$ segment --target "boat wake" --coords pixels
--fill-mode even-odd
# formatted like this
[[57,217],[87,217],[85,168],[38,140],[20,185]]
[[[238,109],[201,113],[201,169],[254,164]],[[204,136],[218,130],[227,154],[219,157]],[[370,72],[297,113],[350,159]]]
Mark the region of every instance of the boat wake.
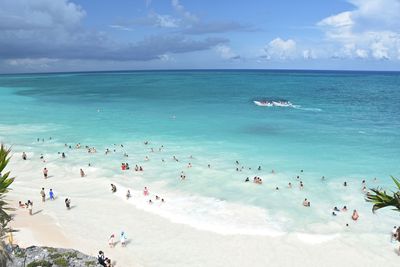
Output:
[[299,105],[295,105],[289,101],[280,99],[281,100],[253,100],[253,103],[258,106],[263,107],[285,107],[294,108],[300,110],[309,111],[313,111],[317,112],[322,111],[321,109],[317,108],[305,108]]
[[294,106],[291,102],[284,100],[255,100],[253,101],[257,106],[270,107],[294,107]]

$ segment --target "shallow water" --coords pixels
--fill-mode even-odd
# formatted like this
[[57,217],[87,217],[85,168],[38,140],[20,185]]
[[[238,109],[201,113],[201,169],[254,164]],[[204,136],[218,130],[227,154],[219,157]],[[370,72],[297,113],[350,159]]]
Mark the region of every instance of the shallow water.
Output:
[[[352,209],[358,209],[363,217],[369,219],[356,231],[367,232],[387,232],[398,219],[398,215],[383,211],[377,216],[370,213],[371,204],[365,203],[360,183],[365,178],[369,187],[392,185],[390,175],[399,176],[400,156],[400,73],[281,71],[146,71],[142,72],[0,75],[0,96],[2,100],[0,124],[1,141],[14,146],[14,151],[28,151],[30,156],[38,158],[41,152],[51,162],[71,168],[85,168],[90,161],[93,167],[91,172],[101,179],[109,179],[121,186],[139,191],[146,185],[166,194],[171,204],[159,214],[172,220],[222,232],[269,234],[281,231],[293,231],[336,234],[348,221]],[[259,107],[252,102],[257,99],[286,99],[296,107]],[[145,170],[138,179],[124,179],[137,174],[133,172],[121,173],[119,166],[121,162],[142,165]],[[65,148],[63,143],[95,146],[99,152],[94,155],[78,150]],[[330,215],[332,207],[347,205],[350,211],[334,218]],[[244,179],[256,175],[263,178],[263,185],[244,183]],[[300,205],[305,197],[312,201],[312,209],[306,209]],[[67,160],[61,161],[57,152],[67,152]],[[188,176],[184,182],[179,179],[182,170]],[[106,156],[103,151],[107,148],[117,151]],[[299,190],[299,180],[303,181],[306,188]],[[37,142],[35,138],[44,138],[46,142]],[[173,155],[179,158],[179,163],[172,160]],[[288,181],[294,185],[292,189],[287,188]],[[146,140],[150,141],[149,146],[142,143]],[[350,186],[342,187],[345,180]],[[187,168],[189,161],[194,167]],[[323,175],[327,181],[320,181]]]

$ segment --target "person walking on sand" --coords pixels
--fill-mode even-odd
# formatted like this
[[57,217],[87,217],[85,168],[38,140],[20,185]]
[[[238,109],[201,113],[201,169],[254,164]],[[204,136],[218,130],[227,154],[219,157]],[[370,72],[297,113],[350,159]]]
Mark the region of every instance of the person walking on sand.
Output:
[[55,200],[55,199],[54,193],[51,188],[49,191],[50,200]]
[[44,168],[43,171],[44,178],[47,179],[48,175],[48,169],[46,168]]
[[83,169],[80,169],[80,176],[83,177],[85,176],[85,171],[84,173]]
[[65,204],[67,209],[70,209],[71,199],[67,198],[65,200]]
[[46,196],[46,194],[43,187],[40,192],[41,198],[42,198],[42,202],[45,202]]
[[109,239],[108,243],[111,249],[112,248],[115,246],[115,236],[116,235],[112,234]]
[[125,235],[125,233],[126,232],[122,231],[120,237],[121,246],[124,247],[126,246],[126,242],[127,238]]
[[29,199],[28,201],[28,205],[29,215],[33,215],[32,211],[33,209],[33,204]]

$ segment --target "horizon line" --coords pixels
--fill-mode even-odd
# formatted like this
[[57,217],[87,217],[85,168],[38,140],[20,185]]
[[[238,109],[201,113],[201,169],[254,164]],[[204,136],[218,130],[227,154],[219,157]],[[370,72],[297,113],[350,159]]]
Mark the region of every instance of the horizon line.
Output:
[[185,69],[181,69],[177,68],[178,69],[131,69],[109,70],[98,70],[64,71],[59,71],[37,72],[12,72],[0,73],[0,75],[14,75],[37,74],[65,74],[88,73],[103,73],[116,72],[114,73],[123,72],[163,72],[186,71],[265,71],[280,72],[278,71],[289,72],[291,71],[296,72],[348,72],[371,73],[400,73],[400,70],[368,70],[346,69],[299,69],[273,68],[269,69],[265,68],[236,68],[195,68],[191,69],[189,68]]

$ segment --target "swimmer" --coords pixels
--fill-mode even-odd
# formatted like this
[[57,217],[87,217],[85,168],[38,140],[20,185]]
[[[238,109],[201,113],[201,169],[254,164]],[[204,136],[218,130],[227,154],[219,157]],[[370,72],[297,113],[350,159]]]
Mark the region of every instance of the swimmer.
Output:
[[258,171],[261,171],[261,166],[258,166]]
[[19,208],[26,208],[26,205],[24,204],[20,201],[19,202]]
[[66,156],[64,152],[62,152],[62,158],[66,158]]
[[127,190],[126,197],[127,201],[131,196],[130,190]]
[[303,206],[308,207],[310,207],[310,201],[306,200],[308,199],[306,197],[303,202]]
[[245,182],[249,182],[249,178],[248,176],[245,180]]
[[144,196],[148,196],[149,195],[149,191],[146,186],[145,188],[144,186],[144,191],[143,192]]
[[359,215],[357,211],[355,210],[354,210],[351,218],[355,221],[357,221],[359,217]]
[[347,211],[347,207],[345,205],[342,209],[343,212],[346,212]]
[[300,189],[302,190],[304,187],[302,180],[301,182],[300,180]]
[[292,188],[292,185],[290,181],[288,184],[288,188]]
[[211,168],[211,166],[212,165],[208,164],[208,168]]
[[334,212],[332,212],[332,216],[336,216],[338,215]]
[[344,187],[347,187],[347,183],[346,180],[343,184]]
[[323,182],[325,180],[325,176],[322,176],[321,179]]
[[336,211],[341,211],[335,206],[333,210]]
[[192,166],[191,162],[190,164],[189,162],[187,168],[191,168]]
[[149,204],[152,204],[153,203],[151,199],[149,199],[148,203],[149,201]]
[[113,184],[111,184],[111,192],[114,193],[118,190],[117,189],[115,185]]
[[22,158],[23,160],[27,160],[27,156],[25,152],[22,153]]
[[365,185],[362,189],[363,194],[364,193],[367,193],[367,189]]

